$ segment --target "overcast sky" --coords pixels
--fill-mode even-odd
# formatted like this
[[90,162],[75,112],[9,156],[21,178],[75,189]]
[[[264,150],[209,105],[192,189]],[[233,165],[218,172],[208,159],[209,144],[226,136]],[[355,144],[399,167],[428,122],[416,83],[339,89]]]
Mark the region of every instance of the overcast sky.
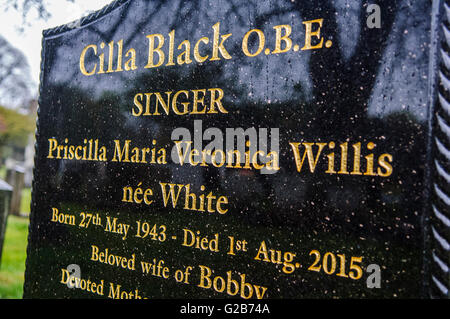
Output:
[[55,27],[76,20],[92,11],[100,9],[113,0],[75,0],[75,4],[62,0],[44,0],[48,5],[48,9],[52,15],[47,21],[36,19],[36,12],[31,11],[28,18],[29,26],[25,26],[24,32],[19,32],[19,29],[22,25],[22,19],[21,14],[11,9],[6,12],[0,9],[0,19],[1,23],[0,34],[10,42],[15,47],[23,52],[27,58],[31,69],[31,75],[33,80],[37,85],[39,80],[41,49],[42,30]]

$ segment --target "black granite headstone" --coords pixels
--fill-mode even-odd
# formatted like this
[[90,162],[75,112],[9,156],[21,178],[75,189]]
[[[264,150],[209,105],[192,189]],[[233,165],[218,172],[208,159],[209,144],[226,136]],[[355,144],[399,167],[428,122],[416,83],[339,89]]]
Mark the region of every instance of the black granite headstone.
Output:
[[36,153],[24,294],[26,298],[379,298],[448,297],[450,175],[449,32],[450,11],[444,1],[303,1],[281,0],[236,1],[130,0],[116,2],[77,22],[44,32]]

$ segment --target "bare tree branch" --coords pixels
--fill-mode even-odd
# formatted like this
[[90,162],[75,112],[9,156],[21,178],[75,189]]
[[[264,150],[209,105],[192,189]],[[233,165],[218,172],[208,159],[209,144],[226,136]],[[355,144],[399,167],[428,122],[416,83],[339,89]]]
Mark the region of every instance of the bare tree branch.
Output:
[[[18,12],[22,15],[22,25],[29,25],[28,19],[30,14],[34,11],[37,13],[39,19],[47,21],[51,17],[51,13],[48,9],[48,4],[46,0],[5,0],[1,6],[0,4],[0,9],[7,11],[8,10],[14,10]],[[64,0],[73,3],[76,1],[74,0]],[[19,31],[23,31],[23,26]]]

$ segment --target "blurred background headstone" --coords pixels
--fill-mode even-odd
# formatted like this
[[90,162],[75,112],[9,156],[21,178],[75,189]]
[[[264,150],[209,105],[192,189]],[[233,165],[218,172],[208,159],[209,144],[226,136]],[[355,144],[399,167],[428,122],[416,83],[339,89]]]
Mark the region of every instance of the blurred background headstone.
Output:
[[20,216],[21,214],[20,207],[21,209],[21,204],[22,192],[25,185],[25,179],[24,181],[25,173],[25,169],[20,165],[15,165],[12,167],[7,169],[6,178],[7,183],[12,187],[12,193],[11,204],[9,209],[9,213],[15,215]]
[[3,180],[0,179],[0,267],[1,265],[1,258],[3,249],[3,245],[6,227],[8,214],[9,210],[9,206],[13,189],[10,185]]

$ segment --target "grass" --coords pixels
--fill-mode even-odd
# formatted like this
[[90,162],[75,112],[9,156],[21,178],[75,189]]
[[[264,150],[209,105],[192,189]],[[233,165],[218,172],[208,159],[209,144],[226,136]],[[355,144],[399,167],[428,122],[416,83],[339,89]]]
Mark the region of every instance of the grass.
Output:
[[[15,299],[22,298],[24,277],[28,229],[29,219],[10,215],[8,219],[3,248],[3,253],[1,257],[0,270],[0,299]],[[21,212],[28,215],[30,211],[31,189],[27,188],[22,191]]]
[[22,190],[21,207],[21,213],[25,213],[28,215],[30,211],[31,193],[31,188],[26,188]]
[[15,299],[22,298],[24,277],[26,252],[28,228],[28,219],[9,215],[8,220],[0,267],[0,299]]

